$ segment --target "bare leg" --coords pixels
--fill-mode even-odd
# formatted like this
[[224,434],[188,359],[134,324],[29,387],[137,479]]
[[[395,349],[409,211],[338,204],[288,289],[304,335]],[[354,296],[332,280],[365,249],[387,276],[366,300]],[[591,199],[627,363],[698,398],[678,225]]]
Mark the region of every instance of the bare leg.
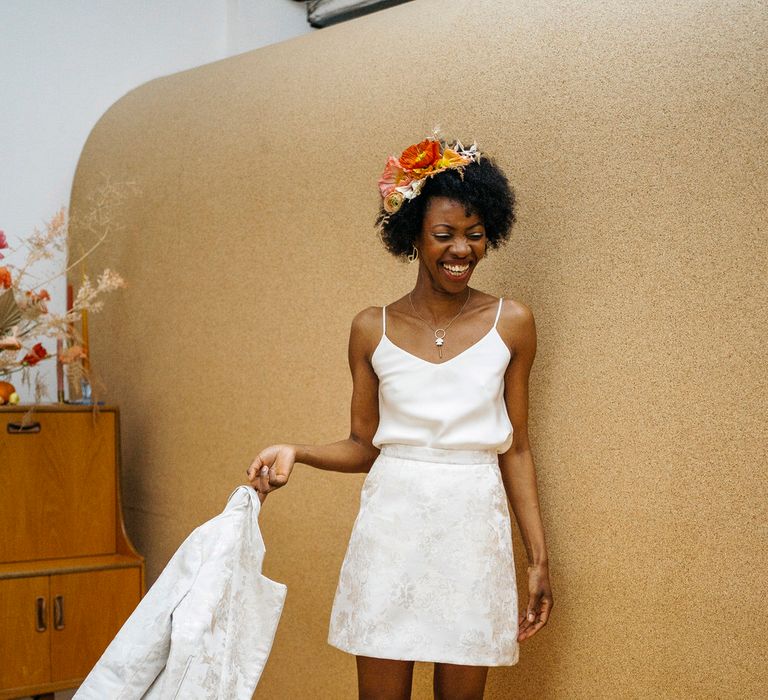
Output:
[[441,663],[435,663],[433,687],[435,700],[482,700],[489,667],[481,666],[470,666]]
[[384,659],[362,656],[357,656],[359,700],[410,700],[411,693],[414,662],[397,660]]

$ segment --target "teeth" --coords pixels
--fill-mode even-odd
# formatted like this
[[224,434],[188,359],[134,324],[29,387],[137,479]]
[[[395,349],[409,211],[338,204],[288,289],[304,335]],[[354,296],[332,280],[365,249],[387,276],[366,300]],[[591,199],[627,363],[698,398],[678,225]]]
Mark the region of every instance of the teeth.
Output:
[[443,264],[444,267],[450,271],[457,274],[462,274],[469,268],[469,264],[462,266]]

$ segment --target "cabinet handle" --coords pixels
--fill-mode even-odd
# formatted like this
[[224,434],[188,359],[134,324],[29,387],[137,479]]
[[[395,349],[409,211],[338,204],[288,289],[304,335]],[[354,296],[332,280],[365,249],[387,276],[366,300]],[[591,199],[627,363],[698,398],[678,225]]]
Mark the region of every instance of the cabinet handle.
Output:
[[54,630],[63,630],[65,625],[64,620],[64,609],[63,596],[59,595],[54,598]]
[[44,597],[37,597],[36,602],[36,631],[41,632],[45,632],[47,628],[46,601]]
[[22,434],[39,433],[41,430],[41,424],[36,421],[29,423],[23,423],[9,422],[7,425],[7,432],[10,434]]

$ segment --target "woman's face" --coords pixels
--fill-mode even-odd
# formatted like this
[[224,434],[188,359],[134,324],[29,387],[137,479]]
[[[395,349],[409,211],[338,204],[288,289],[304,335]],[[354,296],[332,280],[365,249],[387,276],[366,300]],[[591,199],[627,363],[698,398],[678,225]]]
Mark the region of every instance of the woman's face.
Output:
[[430,198],[424,215],[421,236],[416,246],[419,251],[420,263],[436,284],[452,292],[458,292],[465,288],[477,264],[485,254],[487,242],[485,230],[481,219],[476,213],[466,217],[464,204],[448,198],[440,196]]

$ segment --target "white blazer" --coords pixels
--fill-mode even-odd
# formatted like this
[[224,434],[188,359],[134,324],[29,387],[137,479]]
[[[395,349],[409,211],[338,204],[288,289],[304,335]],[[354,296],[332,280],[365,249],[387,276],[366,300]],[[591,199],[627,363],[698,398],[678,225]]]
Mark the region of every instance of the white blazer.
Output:
[[258,524],[260,504],[256,490],[243,484],[231,494],[224,511],[192,532],[173,556],[161,574],[120,630],[74,696],[78,700],[163,700],[177,698],[187,700],[250,700],[269,656],[288,588],[263,576],[261,572],[265,548]]

